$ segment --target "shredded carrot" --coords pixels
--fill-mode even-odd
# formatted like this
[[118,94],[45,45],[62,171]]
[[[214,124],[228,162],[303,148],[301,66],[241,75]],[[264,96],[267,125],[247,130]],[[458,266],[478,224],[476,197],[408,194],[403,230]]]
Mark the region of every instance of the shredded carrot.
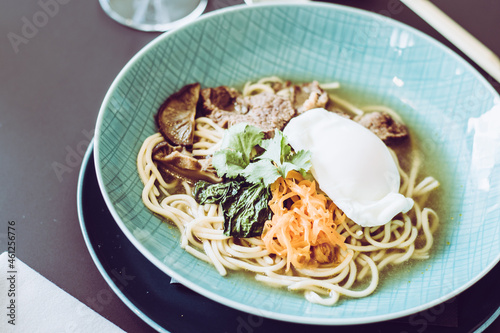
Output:
[[345,221],[346,217],[329,198],[316,190],[316,182],[304,179],[300,173],[295,171],[290,171],[285,179],[281,177],[271,185],[272,198],[268,204],[273,213],[272,219],[266,222],[262,236],[267,250],[287,259],[287,272],[292,265],[297,268],[316,266],[320,263],[335,261],[338,248],[347,249],[344,243],[345,238],[338,233],[336,228]]

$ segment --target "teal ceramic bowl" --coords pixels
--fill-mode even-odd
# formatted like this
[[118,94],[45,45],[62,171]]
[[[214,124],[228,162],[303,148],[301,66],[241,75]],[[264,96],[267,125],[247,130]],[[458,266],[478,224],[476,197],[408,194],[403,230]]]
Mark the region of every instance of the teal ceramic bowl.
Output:
[[[188,287],[213,300],[255,315],[286,321],[327,325],[359,324],[387,320],[411,314],[448,301],[483,277],[500,260],[500,175],[498,161],[490,168],[489,191],[479,188],[471,167],[474,132],[468,132],[469,119],[481,116],[498,102],[499,96],[483,77],[458,55],[431,38],[414,29],[383,16],[342,6],[325,4],[235,6],[203,16],[198,21],[159,36],[131,59],[112,84],[103,102],[97,121],[95,143],[95,164],[102,193],[115,220],[134,245],[156,266]],[[142,185],[136,170],[136,157],[143,140],[156,131],[153,116],[166,98],[187,83],[200,82],[204,87],[226,85],[240,87],[244,82],[272,75],[296,81],[341,82],[339,94],[361,104],[384,104],[396,108],[409,126],[413,137],[424,151],[431,170],[442,183],[440,205],[442,227],[430,259],[383,275],[378,289],[368,297],[360,299],[344,299],[332,308],[309,303],[300,295],[266,287],[245,274],[232,274],[222,278],[213,267],[195,258],[181,249],[177,230],[152,214],[141,202]]]

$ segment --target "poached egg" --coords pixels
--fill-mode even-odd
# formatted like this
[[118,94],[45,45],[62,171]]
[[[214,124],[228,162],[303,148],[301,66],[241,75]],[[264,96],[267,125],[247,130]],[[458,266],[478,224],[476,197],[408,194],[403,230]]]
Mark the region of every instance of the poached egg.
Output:
[[400,183],[400,176],[396,163],[386,145],[371,131],[354,121],[321,108],[316,108],[308,111],[296,117],[291,119],[283,131],[289,143],[295,151],[304,149],[311,152],[312,173],[319,186],[346,215],[350,219],[361,226],[368,227],[384,225],[400,212],[405,213],[411,209],[414,203],[412,199],[399,193]]

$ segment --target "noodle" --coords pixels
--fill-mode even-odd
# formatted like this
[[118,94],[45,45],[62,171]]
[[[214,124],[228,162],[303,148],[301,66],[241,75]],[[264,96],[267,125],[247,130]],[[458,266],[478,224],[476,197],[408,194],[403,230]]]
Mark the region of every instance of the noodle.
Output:
[[[419,182],[417,181],[421,166],[421,160],[418,154],[412,154],[409,170],[403,170],[394,151],[390,150],[401,176],[401,192],[415,200],[413,208],[407,213],[397,215],[391,222],[379,227],[361,227],[348,219],[338,226],[337,230],[345,239],[346,250],[339,250],[341,259],[340,263],[326,263],[314,268],[293,268],[289,273],[285,270],[287,259],[269,253],[260,237],[237,239],[224,235],[223,231],[224,219],[222,211],[217,204],[200,205],[192,198],[190,186],[185,182],[175,179],[164,179],[152,158],[153,147],[164,140],[160,133],[155,133],[145,140],[138,154],[137,165],[139,176],[144,185],[142,199],[147,208],[164,219],[172,222],[178,228],[181,235],[180,246],[189,253],[201,260],[211,263],[223,277],[230,270],[246,270],[254,273],[257,280],[273,286],[284,287],[294,291],[302,291],[308,301],[328,306],[334,305],[341,296],[356,298],[368,296],[375,290],[379,282],[379,272],[389,265],[398,265],[413,259],[427,259],[433,243],[433,235],[439,224],[438,214],[431,208],[425,205],[430,193],[439,186],[439,182],[429,175]],[[209,118],[201,117],[195,120],[193,155],[202,158],[212,155],[219,147],[224,131]],[[265,78],[254,84],[247,83],[242,91],[245,96],[265,91],[273,91],[271,85],[276,82],[283,83],[278,77]],[[360,117],[365,111],[384,110],[395,116],[395,112],[385,107],[371,107],[359,108],[344,100],[330,95],[332,101]],[[369,281],[364,281],[364,290],[355,285],[369,276]],[[325,87],[336,88],[337,84],[325,85]]]

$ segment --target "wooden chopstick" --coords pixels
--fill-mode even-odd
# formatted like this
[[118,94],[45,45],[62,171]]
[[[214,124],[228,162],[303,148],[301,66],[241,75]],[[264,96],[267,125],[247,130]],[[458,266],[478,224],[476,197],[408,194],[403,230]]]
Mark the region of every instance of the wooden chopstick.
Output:
[[459,49],[493,78],[500,83],[500,61],[499,57],[473,36],[432,3],[427,0],[400,0],[407,6]]

